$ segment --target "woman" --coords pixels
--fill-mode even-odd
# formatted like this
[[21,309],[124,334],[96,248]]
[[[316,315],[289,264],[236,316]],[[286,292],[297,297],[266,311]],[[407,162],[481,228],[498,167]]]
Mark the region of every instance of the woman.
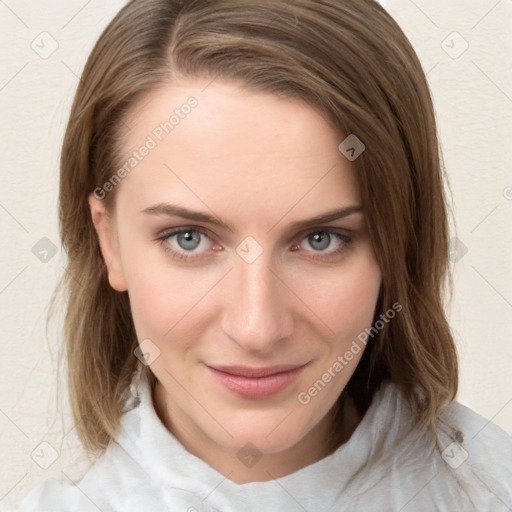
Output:
[[19,511],[282,510],[509,510],[512,506],[512,441],[501,429],[454,401],[457,389],[457,357],[442,303],[448,275],[448,226],[436,129],[428,85],[412,46],[389,15],[374,0],[218,1],[136,0],[124,7],[102,34],[89,58],[75,98],[62,150],[60,193],[61,235],[70,262],[64,281],[69,298],[66,322],[70,394],[77,429],[84,447],[100,456],[80,482],[47,480],[33,490],[19,506]]

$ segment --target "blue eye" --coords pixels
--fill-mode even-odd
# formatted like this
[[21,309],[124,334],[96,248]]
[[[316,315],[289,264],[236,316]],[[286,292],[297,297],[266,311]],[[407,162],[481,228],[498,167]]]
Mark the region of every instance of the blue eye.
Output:
[[[299,245],[305,251],[313,254],[309,257],[314,260],[320,260],[329,261],[340,257],[347,250],[349,245],[354,240],[351,236],[332,230],[318,230],[309,233],[304,237]],[[308,250],[305,246],[306,244],[314,250]],[[325,250],[329,248],[330,246],[332,250]]]
[[211,247],[212,242],[205,231],[197,228],[189,228],[185,227],[171,230],[164,233],[157,240],[163,247],[165,251],[171,254],[174,258],[184,260],[194,259]]
[[333,239],[332,232],[319,231],[308,235],[305,239],[310,245],[312,247],[316,250],[322,251],[328,247],[331,243]]
[[[175,259],[186,261],[196,260],[212,255],[208,253],[215,244],[204,229],[193,227],[180,227],[165,232],[155,240]],[[353,237],[337,231],[325,229],[320,229],[310,232],[300,238],[291,249],[294,253],[299,250],[305,253],[307,258],[326,262],[340,259],[353,241]]]
[[201,239],[201,234],[194,230],[187,230],[175,234],[167,238],[169,239],[175,237],[177,242],[181,248],[187,251],[196,249],[200,245]]

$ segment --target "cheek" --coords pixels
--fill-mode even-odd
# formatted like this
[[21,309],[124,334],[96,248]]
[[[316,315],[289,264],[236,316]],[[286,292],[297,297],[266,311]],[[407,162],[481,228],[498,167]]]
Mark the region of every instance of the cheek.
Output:
[[143,338],[160,339],[171,329],[176,321],[175,319],[181,317],[184,304],[177,299],[177,294],[166,291],[164,287],[165,283],[163,279],[154,280],[154,275],[145,276],[141,274],[138,279],[131,279],[128,283],[128,288],[132,313],[135,326],[139,339]]
[[366,345],[358,339],[359,335],[372,325],[381,282],[381,272],[371,252],[366,252],[343,269],[333,272],[329,287],[322,293],[321,285],[327,282],[316,281],[317,289],[314,295],[316,302],[314,306],[318,312],[322,312],[321,319],[330,329],[329,339],[323,339],[317,362],[305,376],[297,398],[305,414],[309,415],[312,426],[317,419],[324,416],[334,403],[348,382],[360,361]]
[[131,276],[128,282],[128,287],[131,307],[136,329],[139,336],[154,338],[159,341],[172,334],[181,324],[186,324],[186,319],[201,290],[186,284],[180,274],[172,271],[162,272],[157,268],[153,267],[151,269],[141,270]]
[[325,279],[315,279],[313,275],[304,286],[305,297],[311,297],[311,302],[305,301],[311,309],[338,339],[346,340],[356,336],[362,330],[372,324],[381,282],[380,269],[371,254],[365,254],[360,258],[356,258],[346,267],[333,270]]
[[201,305],[216,281],[215,277],[206,271],[199,270],[192,272],[172,266],[166,259],[165,254],[159,254],[159,250],[153,246],[145,250],[135,249],[129,252],[130,258],[123,266],[125,272],[133,319],[139,340],[149,338],[162,347],[170,339],[186,340],[188,332],[208,320],[205,318],[198,318],[198,312],[203,311]]

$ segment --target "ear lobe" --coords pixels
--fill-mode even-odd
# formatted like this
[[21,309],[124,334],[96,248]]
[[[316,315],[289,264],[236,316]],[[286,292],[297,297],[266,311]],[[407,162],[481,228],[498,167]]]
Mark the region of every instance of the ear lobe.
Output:
[[88,200],[92,221],[97,234],[102,255],[107,269],[109,282],[112,288],[118,291],[127,291],[127,287],[122,267],[117,236],[113,220],[108,214],[107,210],[102,200],[91,194]]

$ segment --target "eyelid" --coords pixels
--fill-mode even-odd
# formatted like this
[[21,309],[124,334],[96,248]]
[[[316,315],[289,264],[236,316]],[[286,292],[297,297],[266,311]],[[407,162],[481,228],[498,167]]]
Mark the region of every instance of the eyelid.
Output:
[[[329,257],[334,258],[339,254],[346,250],[346,246],[352,243],[356,237],[356,233],[352,230],[330,226],[318,226],[320,227],[307,228],[293,238],[289,243],[298,244],[308,236],[318,233],[326,233],[340,237],[342,243],[340,248],[329,251],[305,251],[311,254],[310,259],[328,261]],[[207,257],[208,250],[197,253],[189,252],[165,245],[166,240],[171,237],[187,231],[192,231],[200,233],[209,239],[214,244],[222,245],[210,234],[209,229],[199,226],[180,226],[166,229],[160,232],[155,239],[155,242],[159,243],[166,252],[170,253],[173,258],[193,261],[202,257]]]
[[[293,236],[288,243],[292,243],[303,239],[309,235],[320,232],[325,232],[337,234],[341,236],[354,237],[356,233],[352,230],[344,228],[340,228],[333,226],[319,226],[317,227],[307,228],[303,230],[298,234]],[[159,240],[163,238],[168,238],[179,233],[188,231],[196,231],[202,234],[214,242],[219,243],[214,236],[211,235],[209,229],[199,226],[188,225],[184,226],[179,226],[162,230],[156,237],[155,240]]]
[[303,238],[308,235],[321,232],[335,233],[336,234],[351,236],[355,236],[355,231],[346,228],[342,228],[334,226],[327,226],[323,225],[325,226],[320,226],[316,227],[308,228],[304,230],[297,235],[296,235],[295,239],[299,239]]
[[206,236],[210,239],[212,239],[209,233],[208,229],[198,226],[178,226],[171,228],[165,229],[158,233],[157,238],[158,239],[175,235],[183,232],[190,231],[196,231]]
[[[164,230],[157,235],[155,241],[163,242],[172,236],[178,235],[185,232],[190,231],[197,232],[209,239],[212,244],[220,245],[218,241],[211,235],[208,229],[198,226],[178,226],[180,227],[171,228]],[[186,254],[186,251],[182,251],[182,252]]]

